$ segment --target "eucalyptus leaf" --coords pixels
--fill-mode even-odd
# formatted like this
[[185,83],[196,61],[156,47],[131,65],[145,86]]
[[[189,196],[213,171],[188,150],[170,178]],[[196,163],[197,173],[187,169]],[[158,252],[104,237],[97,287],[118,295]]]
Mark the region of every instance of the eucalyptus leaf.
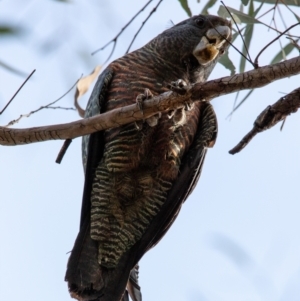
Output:
[[225,67],[225,68],[230,70],[231,74],[230,74],[231,76],[235,74],[236,72],[236,68],[233,63],[230,59],[228,53],[228,51],[227,51],[219,58],[218,62]]
[[15,35],[20,33],[21,32],[20,28],[8,25],[0,25],[0,35]]
[[273,59],[270,64],[274,64],[280,62],[282,60],[286,59],[286,56],[296,47],[291,43],[288,44],[280,50],[277,54]]
[[242,4],[245,6],[247,6],[249,2],[249,0],[241,0]]
[[180,3],[182,7],[188,15],[190,18],[192,15],[192,13],[188,5],[188,1],[186,0],[178,0]]
[[224,6],[220,6],[217,13],[218,13],[219,16],[223,18],[229,18],[231,19],[232,17],[237,24],[241,24],[242,23],[240,19],[236,14],[232,13],[231,12],[231,17],[228,12]]
[[204,7],[201,12],[201,14],[209,14],[208,9],[215,5],[215,3],[218,1],[216,0],[212,0],[208,1],[206,5]]
[[251,89],[246,95],[238,104],[239,105],[234,106],[233,110],[231,112],[227,117],[229,117],[243,104],[248,98],[252,93],[254,90],[255,89]]
[[264,1],[262,1],[262,2],[258,8],[254,11],[254,18],[256,16],[262,7],[264,3]]
[[[238,17],[242,23],[249,24],[258,24],[263,23],[253,17],[252,16],[253,12],[252,14],[246,14],[235,9],[227,6],[227,8],[230,12]],[[230,18],[230,16],[225,7],[221,6],[220,6],[218,11],[218,15],[224,18],[225,17]]]
[[[300,6],[300,0],[284,0],[284,2],[287,6],[288,5]],[[253,0],[257,2],[262,2],[272,4],[284,4],[280,1],[276,0]]]
[[[251,42],[253,33],[254,25],[253,23],[249,23],[251,24],[247,24],[244,35],[244,44],[242,52],[244,55],[250,59],[248,56],[247,50],[247,48],[249,52],[249,47]],[[245,71],[246,59],[246,58],[242,56],[241,58],[239,72],[242,73]],[[254,11],[254,9],[253,0],[251,0],[249,7],[249,12],[248,10],[249,16],[253,15]]]
[[11,66],[6,63],[5,63],[1,61],[0,62],[0,67],[1,67],[11,72],[17,74],[15,75],[23,76],[21,77],[27,76],[27,73],[26,73]]

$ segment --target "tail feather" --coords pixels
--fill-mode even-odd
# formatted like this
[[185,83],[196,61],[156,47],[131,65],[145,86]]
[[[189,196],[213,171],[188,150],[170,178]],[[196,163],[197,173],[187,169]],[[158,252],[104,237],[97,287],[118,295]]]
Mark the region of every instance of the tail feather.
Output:
[[[98,258],[98,247],[97,242],[91,239],[89,222],[85,222],[81,228],[76,240],[67,265],[67,270],[65,279],[68,283],[69,290],[72,297],[80,301],[128,301],[129,299],[128,293],[133,301],[142,301],[140,289],[138,282],[138,268],[136,265],[130,272],[130,267],[134,266],[134,262],[135,254],[129,253],[120,261],[116,268],[112,269],[108,269],[99,265],[97,258]],[[126,283],[128,291],[125,291]]]
[[89,224],[83,226],[77,237],[67,265],[67,270],[66,274],[65,279],[68,283],[71,296],[79,300],[91,300],[99,298],[101,296],[101,292],[104,286],[102,271],[97,261],[97,243],[90,238],[89,231]]

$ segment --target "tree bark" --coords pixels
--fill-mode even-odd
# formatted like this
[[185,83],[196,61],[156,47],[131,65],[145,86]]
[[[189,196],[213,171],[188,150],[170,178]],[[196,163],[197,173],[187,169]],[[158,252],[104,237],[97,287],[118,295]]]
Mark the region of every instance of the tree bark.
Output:
[[122,108],[113,110],[103,114],[89,118],[65,124],[59,124],[48,126],[20,129],[13,129],[5,127],[0,127],[0,145],[5,145],[9,146],[25,144],[50,140],[67,139],[72,139],[98,131],[119,126],[147,118],[161,112],[183,107],[186,101],[207,101],[219,96],[243,90],[256,88],[264,86],[276,80],[295,75],[300,74],[300,56],[277,64],[261,67],[244,73],[213,80],[203,83],[199,83],[189,87],[184,95],[179,95],[178,93],[170,91],[154,97],[144,102],[142,112],[137,104],[130,105]]

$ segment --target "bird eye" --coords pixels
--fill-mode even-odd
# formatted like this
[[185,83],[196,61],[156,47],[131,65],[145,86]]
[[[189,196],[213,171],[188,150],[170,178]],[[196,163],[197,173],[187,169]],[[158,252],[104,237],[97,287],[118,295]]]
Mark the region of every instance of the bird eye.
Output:
[[197,18],[195,21],[195,22],[197,25],[198,26],[201,28],[205,25],[205,20],[202,18]]

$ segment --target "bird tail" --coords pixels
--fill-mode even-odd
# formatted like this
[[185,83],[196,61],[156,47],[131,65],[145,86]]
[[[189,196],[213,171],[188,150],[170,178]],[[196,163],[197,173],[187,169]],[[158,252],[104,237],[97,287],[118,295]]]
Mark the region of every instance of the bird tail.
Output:
[[77,237],[67,265],[67,269],[65,279],[68,283],[68,286],[71,296],[76,299],[81,301],[97,299],[101,297],[101,292],[104,286],[102,270],[97,260],[98,247],[96,241],[92,240],[89,234],[89,224],[86,222],[81,229]]
[[[69,291],[72,297],[80,301],[129,301],[129,295],[133,301],[142,301],[142,297],[139,284],[138,286],[138,264],[130,271],[126,264],[127,261],[130,265],[132,260],[124,260],[124,263],[114,269],[108,269],[99,265],[97,258],[98,258],[98,247],[97,242],[91,239],[89,221],[86,221],[82,226],[80,231],[77,237],[67,265],[67,269],[65,279],[68,283]],[[126,282],[127,282],[127,288],[125,292]]]

